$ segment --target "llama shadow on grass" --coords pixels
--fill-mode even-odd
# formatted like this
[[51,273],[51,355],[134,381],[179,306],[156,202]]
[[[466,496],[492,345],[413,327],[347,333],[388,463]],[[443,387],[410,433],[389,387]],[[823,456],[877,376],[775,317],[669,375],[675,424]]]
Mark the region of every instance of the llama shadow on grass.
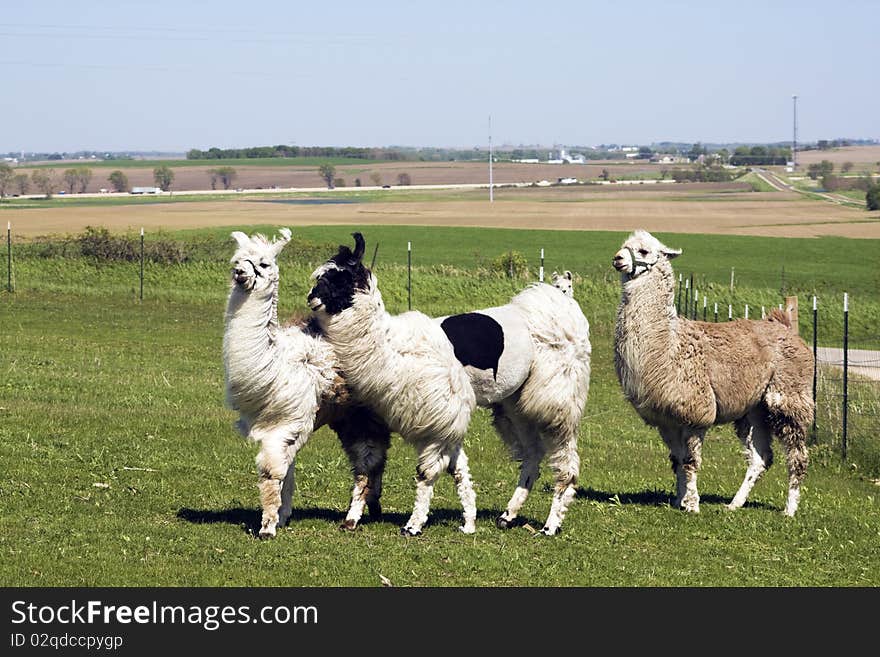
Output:
[[[631,504],[660,507],[671,506],[674,496],[671,492],[658,490],[646,490],[635,492],[612,493],[591,488],[578,487],[575,498],[606,503],[618,503],[622,505]],[[700,493],[700,504],[710,504],[725,505],[729,503],[732,498],[727,498],[713,494],[704,494]],[[769,510],[779,510],[762,502],[755,502],[749,501],[743,507],[748,508],[759,508]]]
[[[260,509],[239,507],[217,510],[192,509],[184,507],[178,510],[176,518],[195,524],[226,524],[237,525],[249,534],[256,535],[261,527],[262,513]],[[299,508],[294,507],[287,526],[293,526],[302,521],[311,520],[323,521],[337,528],[345,520],[346,512],[319,507]],[[459,525],[462,517],[460,510],[440,508],[430,511],[428,525]],[[401,528],[408,520],[411,514],[398,512],[384,512],[380,518],[376,519],[364,514],[360,525],[384,523]],[[477,520],[495,519],[502,512],[495,510],[477,510]],[[523,521],[534,523],[533,519]]]

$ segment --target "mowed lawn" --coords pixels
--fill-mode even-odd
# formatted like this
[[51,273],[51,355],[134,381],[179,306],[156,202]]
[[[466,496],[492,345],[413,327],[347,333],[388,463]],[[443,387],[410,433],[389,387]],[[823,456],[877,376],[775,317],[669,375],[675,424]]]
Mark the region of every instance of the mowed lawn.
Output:
[[[414,306],[434,316],[504,302],[524,284],[478,270],[506,248],[547,248],[548,264],[578,271],[576,295],[592,325],[593,373],[580,442],[581,484],[559,537],[534,536],[549,511],[551,478],[546,468],[522,512],[526,524],[503,532],[493,525],[517,482],[517,465],[509,459],[485,411],[477,412],[466,440],[477,496],[477,534],[459,534],[460,506],[449,476],[440,480],[424,535],[412,540],[397,533],[411,511],[415,491],[413,450],[394,436],[383,494],[384,518],[348,534],[337,529],[348,505],[351,480],[347,461],[332,432],[322,428],[299,454],[293,519],[274,541],[260,542],[252,534],[260,519],[253,446],[233,431],[234,414],[223,406],[222,334],[231,242],[227,230],[180,234],[181,239],[217,244],[216,256],[181,265],[149,265],[144,303],[137,303],[137,268],[130,264],[93,264],[80,259],[21,257],[16,268],[17,292],[0,296],[0,584],[8,586],[381,586],[381,575],[397,586],[870,586],[880,585],[880,509],[877,486],[825,447],[814,447],[798,516],[782,517],[787,479],[783,455],[755,488],[748,506],[733,514],[723,509],[743,479],[745,464],[730,427],[710,431],[700,477],[701,514],[688,515],[669,507],[674,485],[666,450],[655,430],[645,426],[623,398],[613,369],[612,342],[619,283],[604,271],[623,235],[508,231],[502,247],[497,232],[384,228],[379,233],[379,283],[392,313],[407,309],[405,241],[417,238],[418,256],[431,259],[414,272]],[[809,258],[812,271],[829,272],[808,284],[832,296],[852,277],[867,298],[872,266],[864,258],[853,260],[839,242],[805,241],[816,245]],[[303,309],[312,263],[291,256],[282,263],[281,316]],[[684,271],[702,261],[711,267],[711,237],[663,236],[686,253],[675,264]],[[779,253],[779,240],[756,238],[735,238],[744,262]],[[313,229],[305,236],[322,244],[343,241],[349,231]],[[739,291],[745,297],[772,298],[773,285]],[[878,299],[865,303],[876,314]]]

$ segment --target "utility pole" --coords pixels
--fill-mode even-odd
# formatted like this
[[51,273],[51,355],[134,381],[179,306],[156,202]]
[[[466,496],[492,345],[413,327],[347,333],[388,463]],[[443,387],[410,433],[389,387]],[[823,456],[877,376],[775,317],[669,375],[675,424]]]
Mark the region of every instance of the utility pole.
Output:
[[793,169],[797,168],[797,95],[792,95],[793,103],[793,131],[792,154]]
[[488,128],[489,150],[489,197],[490,203],[494,201],[493,169],[493,161],[492,139],[491,132],[491,115],[489,115]]

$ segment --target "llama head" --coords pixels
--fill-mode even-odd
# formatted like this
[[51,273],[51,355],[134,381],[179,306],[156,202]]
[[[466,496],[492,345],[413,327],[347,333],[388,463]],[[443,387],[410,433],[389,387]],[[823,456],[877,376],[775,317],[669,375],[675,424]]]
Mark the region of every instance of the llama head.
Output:
[[340,245],[337,253],[314,272],[312,276],[315,282],[308,296],[308,303],[313,311],[323,311],[331,315],[337,314],[353,305],[356,292],[367,292],[370,288],[372,275],[369,269],[364,266],[362,259],[365,249],[365,242],[361,232],[352,233],[355,241],[354,252],[345,245]]
[[572,273],[567,270],[562,274],[558,274],[555,270],[553,273],[550,280],[552,285],[562,291],[566,296],[574,298]]
[[237,244],[237,249],[231,259],[233,285],[248,292],[273,289],[279,279],[279,272],[277,262],[277,256],[283,248],[291,239],[291,231],[282,227],[279,231],[281,237],[270,241],[264,236],[260,234],[256,234],[251,237],[240,231],[234,231],[231,235]]
[[627,280],[632,280],[650,270],[659,263],[673,259],[683,252],[679,249],[672,249],[666,246],[645,230],[635,230],[626,240],[613,258],[612,264]]

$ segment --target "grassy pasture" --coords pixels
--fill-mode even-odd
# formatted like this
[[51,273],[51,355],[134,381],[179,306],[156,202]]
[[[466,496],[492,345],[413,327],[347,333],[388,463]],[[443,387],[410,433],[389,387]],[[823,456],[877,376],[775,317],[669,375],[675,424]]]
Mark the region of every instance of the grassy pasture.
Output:
[[[735,514],[723,509],[744,475],[744,463],[730,427],[711,431],[701,472],[702,511],[696,518],[669,508],[673,482],[665,449],[655,431],[643,425],[622,397],[613,370],[611,347],[619,285],[608,263],[626,233],[529,231],[375,226],[366,231],[368,260],[379,242],[377,273],[390,312],[406,310],[406,241],[414,242],[413,306],[434,316],[504,302],[524,284],[487,271],[490,260],[509,248],[524,252],[536,268],[538,249],[545,248],[547,270],[570,269],[577,273],[576,296],[590,321],[594,356],[590,395],[581,432],[581,483],[560,537],[534,537],[527,527],[498,531],[493,522],[513,490],[517,476],[484,411],[478,411],[467,438],[479,512],[476,536],[458,534],[459,506],[450,478],[440,480],[424,537],[406,540],[397,534],[413,505],[414,453],[395,436],[390,450],[382,522],[367,522],[354,535],[336,530],[347,507],[350,483],[347,462],[332,433],[322,428],[299,455],[293,520],[274,542],[259,542],[250,534],[259,519],[253,447],[232,430],[233,413],[223,408],[221,344],[231,242],[226,228],[163,234],[192,245],[193,259],[181,265],[148,264],[145,303],[137,303],[137,264],[95,263],[83,258],[37,257],[38,244],[17,246],[15,294],[0,293],[0,493],[0,583],[7,585],[190,585],[379,586],[381,575],[402,586],[876,586],[880,581],[880,513],[876,485],[842,465],[829,449],[814,446],[800,512],[793,520],[782,517],[786,480],[782,457],[755,488],[748,506]],[[869,258],[852,258],[853,239],[796,240],[661,234],[667,244],[685,249],[676,271],[696,271],[722,290],[735,264],[741,299],[778,298],[775,274],[766,274],[766,260],[789,250],[799,256],[786,264],[786,275],[799,292],[835,296],[847,288],[878,319],[876,275]],[[304,248],[289,247],[282,255],[281,316],[304,309],[309,275],[323,251],[350,240],[351,227],[312,227],[295,231]],[[529,527],[540,528],[549,508],[551,492],[546,470],[522,512]],[[878,244],[858,239],[859,252],[876,252]]]

